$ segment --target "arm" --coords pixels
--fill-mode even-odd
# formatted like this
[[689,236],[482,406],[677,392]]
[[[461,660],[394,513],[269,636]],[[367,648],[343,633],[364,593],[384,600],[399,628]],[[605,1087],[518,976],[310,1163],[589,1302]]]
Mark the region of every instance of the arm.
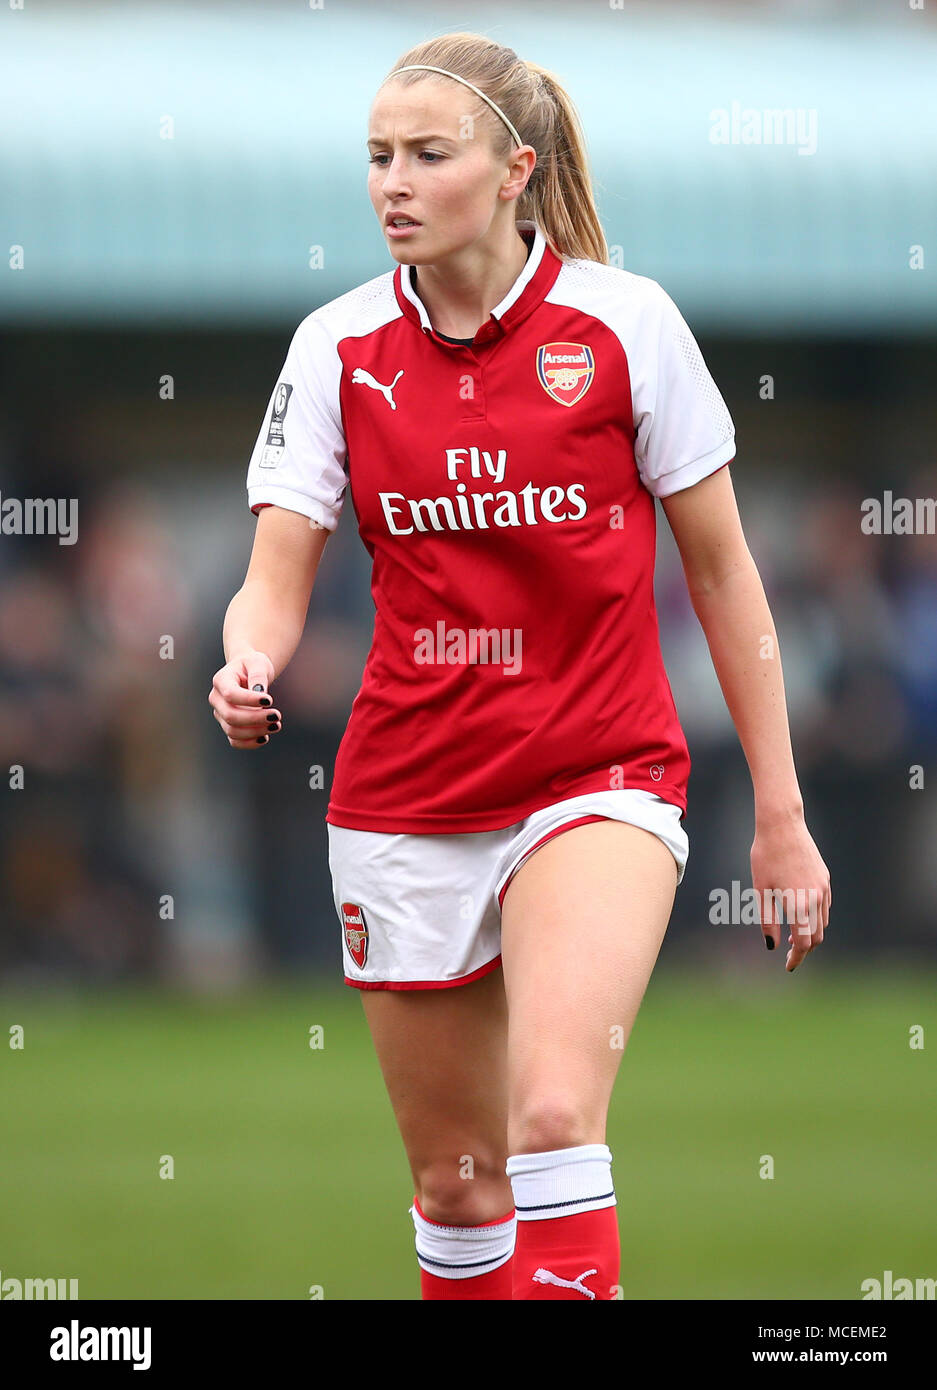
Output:
[[246,650],[260,650],[270,657],[272,664],[271,680],[285,668],[295,651],[302,634],[315,577],[329,532],[300,513],[271,504],[259,512],[251,557],[243,585],[230,602],[224,622],[223,638],[226,660],[230,661]]
[[270,733],[280,731],[280,715],[267,691],[270,683],[287,666],[302,636],[314,580],[329,531],[302,514],[271,504],[259,512],[251,557],[244,583],[228,605],[223,633],[226,664],[215,674],[208,700],[232,748],[249,749],[268,742]]
[[727,465],[695,485],[660,499],[680,552],[691,601],[705,634],[715,670],[750,769],[754,791],[756,830],[752,851],[753,883],[764,906],[762,921],[769,950],[778,944],[779,930],[768,892],[801,890],[804,902],[813,909],[809,938],[800,934],[788,957],[787,969],[793,969],[814,945],[821,943],[831,900],[829,873],[805,825],[803,801],[794,767],[777,636],[761,580],[743,533]]

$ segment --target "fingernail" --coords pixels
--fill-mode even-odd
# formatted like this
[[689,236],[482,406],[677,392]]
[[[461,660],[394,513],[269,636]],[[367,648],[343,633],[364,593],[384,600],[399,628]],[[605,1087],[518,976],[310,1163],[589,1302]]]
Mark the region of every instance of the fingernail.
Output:
[[269,735],[265,735],[257,738],[257,743],[262,744],[266,743],[269,739]]
[[[259,702],[262,707],[270,706],[273,703],[272,698],[268,695],[263,695]],[[254,687],[255,690],[263,687]]]
[[773,950],[775,944],[772,937],[769,936],[765,936],[765,945],[768,950]]
[[279,723],[279,719],[276,715],[268,713],[266,717],[268,724],[275,724]]

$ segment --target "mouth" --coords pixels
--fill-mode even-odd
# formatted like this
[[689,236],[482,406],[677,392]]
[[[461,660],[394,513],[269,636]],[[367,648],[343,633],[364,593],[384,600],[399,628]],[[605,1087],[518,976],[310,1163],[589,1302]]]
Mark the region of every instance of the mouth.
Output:
[[385,230],[389,236],[397,237],[409,234],[418,229],[422,224],[404,214],[390,214],[385,220]]

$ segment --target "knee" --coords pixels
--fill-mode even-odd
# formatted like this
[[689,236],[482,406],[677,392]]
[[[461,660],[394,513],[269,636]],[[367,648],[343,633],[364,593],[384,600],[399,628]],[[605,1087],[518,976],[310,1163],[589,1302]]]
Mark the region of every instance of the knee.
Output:
[[456,1158],[444,1160],[436,1159],[422,1166],[415,1172],[416,1192],[421,1210],[427,1219],[449,1225],[474,1226],[505,1216],[513,1206],[511,1186],[505,1172],[506,1155],[463,1153]]
[[511,1120],[509,1148],[512,1154],[549,1152],[596,1142],[604,1142],[604,1117],[590,1117],[582,1103],[575,1097],[561,1093],[546,1092],[527,1097]]

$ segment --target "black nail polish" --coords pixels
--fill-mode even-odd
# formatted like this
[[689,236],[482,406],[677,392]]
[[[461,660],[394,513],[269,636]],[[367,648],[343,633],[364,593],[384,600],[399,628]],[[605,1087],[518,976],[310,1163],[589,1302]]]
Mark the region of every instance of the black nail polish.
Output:
[[265,735],[257,738],[257,744],[263,744],[267,742],[269,738],[269,735]]
[[769,951],[774,949],[775,944],[772,937],[765,936],[765,943],[766,947]]
[[[266,707],[272,705],[272,698],[268,695],[263,695],[259,702],[262,707]],[[256,686],[255,689],[259,689]]]

